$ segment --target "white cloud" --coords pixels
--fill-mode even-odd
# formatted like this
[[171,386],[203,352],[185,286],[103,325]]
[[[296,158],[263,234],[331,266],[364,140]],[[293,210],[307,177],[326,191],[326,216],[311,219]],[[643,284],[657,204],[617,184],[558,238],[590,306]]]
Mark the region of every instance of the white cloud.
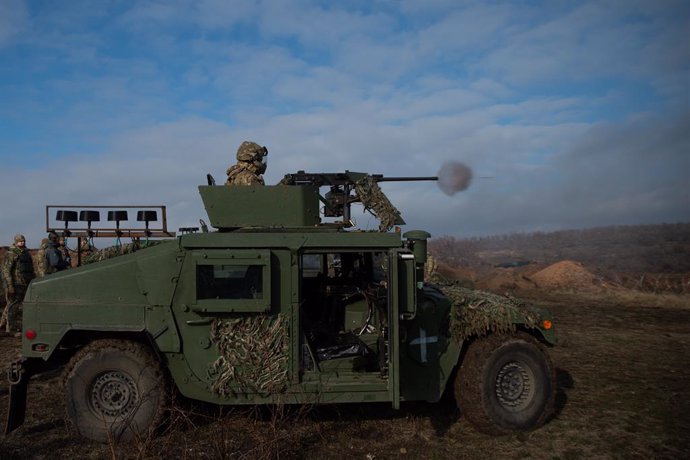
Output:
[[363,14],[357,11],[347,11],[348,3],[330,2],[325,2],[321,5],[316,2],[293,0],[289,1],[275,0],[262,3],[261,16],[259,20],[262,33],[269,37],[293,37],[312,52],[322,51],[329,52],[334,48],[340,51],[350,45],[352,39],[357,39],[363,37],[376,37],[386,39],[390,34],[395,24],[391,17],[384,13]]
[[621,77],[626,78],[660,74],[688,66],[687,41],[688,14],[687,7],[678,5],[681,20],[668,17],[673,15],[673,9],[649,9],[626,2],[590,2],[578,6],[567,14],[555,16],[551,20],[529,26],[524,25],[516,30],[511,30],[505,44],[495,49],[481,61],[481,66],[492,73],[502,74],[506,81],[523,84],[551,81],[560,78],[568,81],[607,77]]
[[[467,191],[447,198],[432,184],[385,184],[411,226],[460,235],[689,218],[687,185],[688,119],[688,7],[682,2],[670,4],[677,14],[646,2],[547,3],[532,6],[503,2],[351,2],[344,4],[303,1],[224,2],[219,0],[191,1],[103,4],[90,10],[78,3],[37,7],[24,29],[10,29],[0,18],[0,51],[29,76],[22,82],[6,69],[0,75],[0,95],[8,104],[0,108],[0,152],[7,172],[0,191],[17,199],[0,202],[0,239],[23,230],[35,245],[43,233],[43,205],[53,203],[159,203],[168,205],[171,227],[194,225],[204,214],[196,189],[210,171],[221,184],[241,140],[254,140],[270,148],[267,183],[275,183],[286,173],[299,170],[335,172],[346,169],[393,175],[435,175],[444,160],[462,161],[474,169],[476,176],[491,175],[495,179],[475,181]],[[14,160],[26,153],[38,156],[44,161],[30,169]],[[65,170],[76,179],[55,183]],[[20,42],[28,52],[20,56],[13,44]]]

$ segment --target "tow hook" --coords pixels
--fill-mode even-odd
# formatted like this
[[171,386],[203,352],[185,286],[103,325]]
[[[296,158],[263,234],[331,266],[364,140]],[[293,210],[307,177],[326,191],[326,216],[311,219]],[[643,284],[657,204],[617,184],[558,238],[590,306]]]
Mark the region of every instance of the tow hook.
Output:
[[19,360],[14,362],[10,364],[10,366],[7,371],[7,375],[8,379],[10,385],[15,385],[19,384],[25,371],[23,364],[23,360]]

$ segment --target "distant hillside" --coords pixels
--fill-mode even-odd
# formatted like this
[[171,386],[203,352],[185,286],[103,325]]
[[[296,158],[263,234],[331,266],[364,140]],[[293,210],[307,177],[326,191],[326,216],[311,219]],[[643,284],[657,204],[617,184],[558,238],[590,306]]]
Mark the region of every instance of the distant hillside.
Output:
[[484,267],[489,266],[506,266],[528,262],[549,264],[564,260],[578,261],[595,270],[635,273],[690,273],[690,223],[671,224],[603,227],[590,229],[503,235],[466,239],[459,239],[447,236],[430,240],[430,251],[439,259],[454,266]]

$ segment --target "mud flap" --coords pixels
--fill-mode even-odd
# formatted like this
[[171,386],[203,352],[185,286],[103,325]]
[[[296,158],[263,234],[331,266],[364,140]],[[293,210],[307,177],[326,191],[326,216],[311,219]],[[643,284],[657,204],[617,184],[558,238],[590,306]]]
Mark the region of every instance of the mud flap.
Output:
[[9,390],[9,400],[7,416],[5,427],[5,434],[7,435],[23,424],[25,418],[28,382],[31,376],[36,372],[31,372],[31,366],[27,366],[25,360],[20,360],[11,364],[7,371],[8,380],[10,385]]

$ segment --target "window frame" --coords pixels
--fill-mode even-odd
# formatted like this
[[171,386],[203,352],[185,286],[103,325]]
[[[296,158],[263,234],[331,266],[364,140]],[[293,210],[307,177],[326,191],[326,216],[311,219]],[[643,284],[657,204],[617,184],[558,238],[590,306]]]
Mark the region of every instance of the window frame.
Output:
[[[271,277],[270,250],[204,250],[196,252],[192,255],[191,274],[193,281],[193,301],[190,306],[191,310],[200,313],[264,312],[268,312],[271,308]],[[199,299],[197,274],[199,265],[237,266],[241,265],[248,266],[262,266],[262,298],[254,299]]]

